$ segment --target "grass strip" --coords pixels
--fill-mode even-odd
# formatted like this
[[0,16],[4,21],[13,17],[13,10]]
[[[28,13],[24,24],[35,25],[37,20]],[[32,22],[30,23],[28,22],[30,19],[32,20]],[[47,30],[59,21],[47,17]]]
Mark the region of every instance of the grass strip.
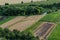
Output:
[[58,24],[51,34],[48,38],[48,40],[60,40],[60,24]]
[[0,21],[0,25],[2,25],[2,24],[7,22],[12,19],[16,17],[17,16],[8,16],[10,17],[4,20]]

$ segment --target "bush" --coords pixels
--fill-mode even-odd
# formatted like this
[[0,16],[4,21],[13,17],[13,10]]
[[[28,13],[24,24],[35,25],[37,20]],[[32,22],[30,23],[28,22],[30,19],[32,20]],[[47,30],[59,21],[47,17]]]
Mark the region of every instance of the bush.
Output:
[[5,5],[9,5],[9,3],[5,3]]

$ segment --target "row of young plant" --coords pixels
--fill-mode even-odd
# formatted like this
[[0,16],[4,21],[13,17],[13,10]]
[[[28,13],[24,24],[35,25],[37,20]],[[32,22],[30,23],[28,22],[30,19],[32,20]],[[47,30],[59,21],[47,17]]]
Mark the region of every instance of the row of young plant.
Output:
[[5,6],[0,6],[0,15],[3,16],[13,16],[24,15],[22,16],[26,15],[28,16],[31,15],[39,15],[44,13],[45,12],[49,13],[54,12],[60,9],[60,3],[55,4],[57,3],[55,3],[50,5],[51,4],[45,5],[41,4],[43,5],[39,5],[31,3],[32,4],[26,5],[21,4],[21,5],[17,7],[18,6],[10,6],[9,4],[5,4]]

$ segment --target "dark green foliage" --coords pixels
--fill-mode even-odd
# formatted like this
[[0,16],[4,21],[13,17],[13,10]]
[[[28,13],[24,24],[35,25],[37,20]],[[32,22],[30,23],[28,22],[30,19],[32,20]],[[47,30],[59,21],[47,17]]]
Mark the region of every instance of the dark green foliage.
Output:
[[21,5],[22,4],[25,2],[21,1]]
[[14,6],[6,5],[9,3],[5,3],[7,4],[4,6],[0,6],[0,16],[13,16],[24,15],[22,16],[28,15],[26,16],[30,15],[34,15],[43,14],[45,12],[49,13],[54,12],[60,9],[60,3],[49,4],[45,5],[43,4],[39,5],[31,3],[31,4],[28,5],[24,4],[26,5],[22,4],[19,6]]
[[33,3],[33,0],[31,0],[31,3]]
[[5,5],[9,5],[9,3],[5,3]]
[[39,38],[35,37],[30,33],[21,33],[20,31],[16,30],[10,31],[10,30],[6,28],[4,29],[0,28],[0,38],[4,38],[3,39],[5,38],[7,40],[39,40]]

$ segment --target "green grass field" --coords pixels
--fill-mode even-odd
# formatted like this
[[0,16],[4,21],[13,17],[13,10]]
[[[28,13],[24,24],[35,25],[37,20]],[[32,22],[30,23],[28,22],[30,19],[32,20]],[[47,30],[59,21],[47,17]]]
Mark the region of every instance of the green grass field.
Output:
[[41,19],[41,21],[46,22],[60,22],[60,11],[56,12],[54,12],[46,15],[45,17]]
[[48,38],[48,40],[60,40],[60,24],[58,24],[51,34]]
[[57,24],[55,29],[53,31],[48,38],[48,40],[60,40],[60,11],[56,12],[53,12],[55,13],[47,14],[43,19],[42,17],[41,22],[53,22]]
[[[34,30],[43,22],[52,22],[57,24],[55,29],[53,31],[48,38],[48,40],[60,40],[60,11],[56,11],[58,12],[55,12],[48,14],[40,20],[31,26],[29,26],[31,27],[25,30],[26,32],[30,31],[34,32],[32,31]],[[47,5],[47,4],[60,3],[60,0],[51,0],[47,1],[37,2],[33,2],[33,4],[38,4],[36,5],[45,4]],[[10,16],[12,17],[10,17],[7,19],[0,22],[0,25],[14,18],[15,17]],[[15,4],[13,5],[12,3],[12,6],[17,6],[18,7],[22,5],[28,5],[32,3],[25,3],[23,4]],[[10,4],[10,6],[11,6],[11,5]]]

